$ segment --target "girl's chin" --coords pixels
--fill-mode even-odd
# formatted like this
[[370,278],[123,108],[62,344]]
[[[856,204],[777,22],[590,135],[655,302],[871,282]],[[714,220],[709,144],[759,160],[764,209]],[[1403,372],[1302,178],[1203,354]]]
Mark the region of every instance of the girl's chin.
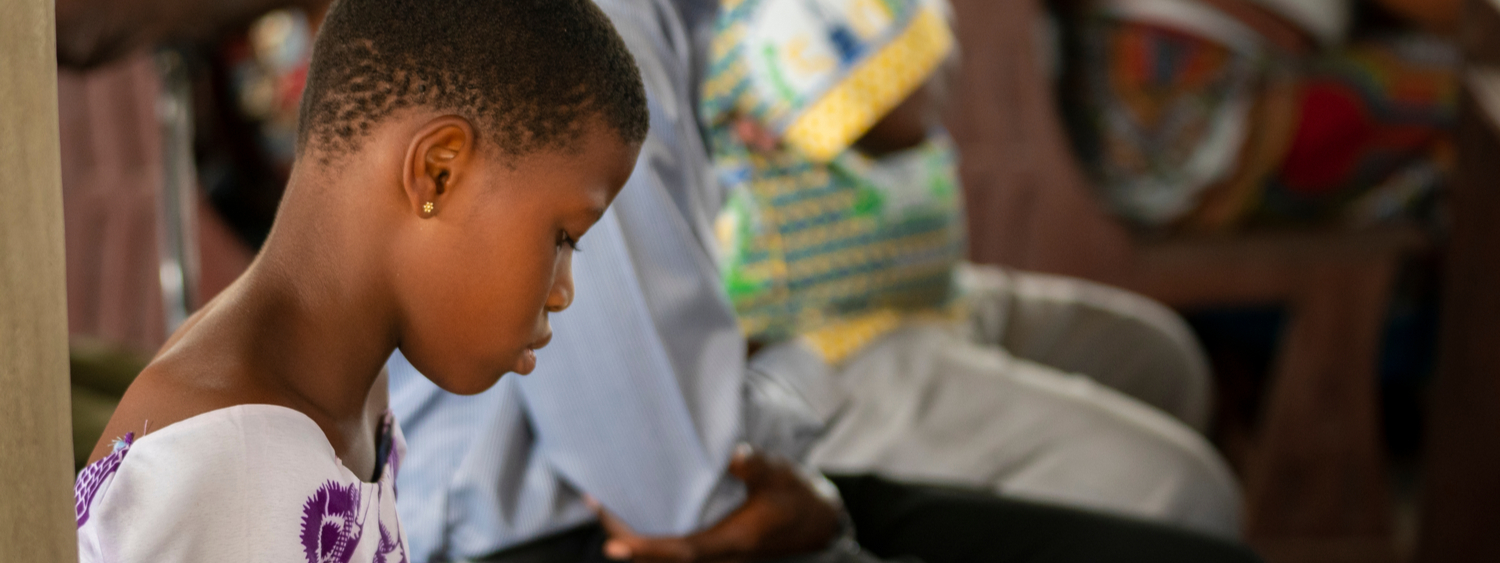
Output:
[[480,394],[492,388],[509,371],[501,370],[484,370],[470,373],[464,377],[437,379],[433,379],[434,383],[447,392],[467,396]]
[[533,372],[537,365],[537,359],[534,350],[527,348],[522,351],[511,371],[519,375],[525,376]]

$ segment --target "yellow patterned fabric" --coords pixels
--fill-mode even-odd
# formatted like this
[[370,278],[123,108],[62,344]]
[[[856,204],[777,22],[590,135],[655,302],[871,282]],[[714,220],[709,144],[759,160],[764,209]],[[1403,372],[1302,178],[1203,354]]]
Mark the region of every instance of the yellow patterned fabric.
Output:
[[743,0],[724,4],[712,48],[712,64],[703,88],[703,116],[710,122],[728,115],[747,115],[772,128],[788,145],[814,160],[828,162],[852,144],[887,113],[919,88],[955,47],[954,35],[941,14],[926,2],[906,0]]
[[949,27],[934,10],[926,9],[919,12],[905,32],[860,66],[796,118],[785,131],[784,141],[800,149],[810,158],[823,161],[830,160],[854,142],[921,85],[953,48],[953,39]]
[[[937,130],[919,147],[874,160],[851,148],[852,143],[924,83],[952,48],[951,34],[942,18],[921,0],[743,0],[724,7],[715,40],[715,55],[703,84],[703,109],[717,173],[731,193],[716,226],[724,284],[748,337],[769,342],[802,336],[826,360],[834,364],[913,317],[944,312],[952,301],[954,269],[967,249],[955,149],[945,134]],[[776,150],[750,150],[735,131],[739,120],[751,120],[786,135]]]
[[951,299],[953,270],[967,249],[955,152],[947,137],[938,136],[917,149],[875,161],[849,150],[829,163],[814,163],[789,150],[764,155],[743,150],[730,131],[715,130],[712,135],[718,171],[728,184],[735,186],[716,225],[725,288],[746,332],[752,339],[772,341],[809,334],[887,309],[907,313],[943,308]]
[[967,302],[960,297],[954,299],[947,307],[916,311],[905,311],[893,309],[882,309],[852,318],[839,320],[802,335],[804,342],[826,362],[833,365],[840,364],[877,339],[911,322],[952,322],[960,319],[967,310]]
[[807,343],[828,363],[837,365],[874,340],[898,328],[905,319],[905,315],[891,309],[882,309],[862,316],[833,323],[804,335]]

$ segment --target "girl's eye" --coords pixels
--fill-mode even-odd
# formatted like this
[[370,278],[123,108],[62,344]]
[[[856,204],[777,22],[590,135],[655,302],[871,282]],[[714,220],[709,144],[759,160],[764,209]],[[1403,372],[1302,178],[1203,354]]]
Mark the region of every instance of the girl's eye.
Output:
[[565,231],[560,233],[560,236],[558,244],[558,249],[565,245],[570,248],[573,252],[582,252],[576,240]]

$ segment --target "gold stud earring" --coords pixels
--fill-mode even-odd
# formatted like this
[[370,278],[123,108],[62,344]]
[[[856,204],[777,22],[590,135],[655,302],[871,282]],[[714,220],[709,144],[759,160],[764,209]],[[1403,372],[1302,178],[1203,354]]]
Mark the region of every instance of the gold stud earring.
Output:
[[434,203],[430,201],[424,204],[423,208],[423,212],[427,214],[432,214],[435,208]]

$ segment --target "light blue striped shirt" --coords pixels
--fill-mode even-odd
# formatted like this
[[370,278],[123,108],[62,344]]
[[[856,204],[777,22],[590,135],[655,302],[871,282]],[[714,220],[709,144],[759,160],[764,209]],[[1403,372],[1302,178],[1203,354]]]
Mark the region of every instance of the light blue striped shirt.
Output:
[[804,349],[790,344],[758,354],[753,366],[746,363],[746,345],[719,282],[711,227],[725,196],[715,183],[694,111],[698,58],[703,51],[716,6],[712,0],[597,0],[621,33],[643,72],[651,116],[651,130],[634,174],[611,209],[590,232],[574,262],[576,297],[571,309],[552,318],[555,336],[550,346],[538,353],[539,367],[528,377],[506,376],[493,390],[466,398],[443,392],[414,370],[399,354],[390,361],[391,403],[407,438],[410,450],[399,476],[399,509],[415,561],[478,557],[592,520],[579,495],[585,490],[643,534],[685,534],[718,520],[743,501],[743,487],[724,472],[733,449],[741,440],[798,460],[839,403],[825,365]]

